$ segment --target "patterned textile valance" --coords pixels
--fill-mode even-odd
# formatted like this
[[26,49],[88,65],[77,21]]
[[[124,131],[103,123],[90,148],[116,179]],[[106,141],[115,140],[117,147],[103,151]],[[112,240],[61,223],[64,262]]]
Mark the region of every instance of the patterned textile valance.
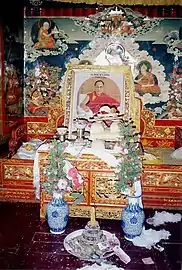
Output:
[[108,5],[145,5],[153,5],[157,6],[161,5],[165,6],[166,5],[181,5],[182,1],[180,0],[53,0],[55,1],[65,3],[72,3],[76,4],[83,3],[89,4]]

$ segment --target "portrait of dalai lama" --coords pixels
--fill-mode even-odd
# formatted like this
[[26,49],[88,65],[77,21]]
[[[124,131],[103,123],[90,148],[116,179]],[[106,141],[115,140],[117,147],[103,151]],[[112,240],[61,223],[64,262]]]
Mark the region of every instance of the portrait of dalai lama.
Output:
[[89,113],[90,111],[94,114],[93,115],[97,114],[102,106],[105,105],[113,106],[118,107],[120,106],[120,98],[116,96],[116,98],[115,99],[112,95],[112,89],[110,89],[110,94],[109,94],[105,92],[105,84],[104,80],[100,79],[98,79],[94,81],[92,91],[89,91],[84,98],[80,104],[80,108],[86,113]]

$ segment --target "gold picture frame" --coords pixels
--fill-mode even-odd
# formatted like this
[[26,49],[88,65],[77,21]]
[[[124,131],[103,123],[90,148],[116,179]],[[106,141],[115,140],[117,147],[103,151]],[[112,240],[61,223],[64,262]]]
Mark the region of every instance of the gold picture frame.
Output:
[[[139,114],[137,111],[137,100],[135,99],[134,92],[135,89],[131,69],[128,65],[116,66],[109,66],[87,65],[68,65],[63,88],[64,105],[65,111],[64,125],[68,127],[69,134],[68,137],[71,138],[72,131],[75,131],[74,122],[73,120],[77,118],[87,118],[85,111],[83,116],[83,111],[79,112],[80,104],[80,95],[87,95],[93,92],[92,88],[90,90],[91,83],[93,87],[98,81],[102,81],[104,86],[104,93],[106,97],[105,100],[107,101],[115,99],[115,100],[119,101],[119,109],[126,119],[132,118],[137,126],[139,126]],[[88,116],[91,117],[92,110],[90,110]],[[111,105],[113,104],[105,103]]]

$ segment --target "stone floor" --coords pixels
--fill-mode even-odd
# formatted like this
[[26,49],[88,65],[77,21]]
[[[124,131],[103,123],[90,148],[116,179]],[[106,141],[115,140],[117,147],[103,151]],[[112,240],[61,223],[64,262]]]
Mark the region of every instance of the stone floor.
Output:
[[[0,209],[0,269],[54,269],[75,270],[84,266],[89,263],[82,261],[71,255],[64,249],[63,240],[67,234],[75,230],[83,228],[87,221],[87,219],[79,218],[70,218],[66,232],[60,236],[61,235],[50,235],[46,220],[42,223],[39,218],[39,205],[35,204],[21,203],[10,203],[0,202]],[[182,223],[173,223],[160,227],[170,231],[171,235],[170,239],[161,242],[160,244],[164,247],[164,251],[160,252],[154,249],[150,250],[143,248],[136,247],[131,243],[125,240],[123,236],[119,221],[109,220],[99,220],[99,223],[102,229],[115,233],[120,240],[121,246],[124,250],[131,258],[131,262],[127,265],[123,263],[114,255],[108,259],[119,267],[122,267],[127,270],[182,270]],[[155,264],[150,265],[146,265],[142,262],[142,258],[146,258],[151,257]],[[153,216],[154,211],[149,210],[145,210],[146,217]]]

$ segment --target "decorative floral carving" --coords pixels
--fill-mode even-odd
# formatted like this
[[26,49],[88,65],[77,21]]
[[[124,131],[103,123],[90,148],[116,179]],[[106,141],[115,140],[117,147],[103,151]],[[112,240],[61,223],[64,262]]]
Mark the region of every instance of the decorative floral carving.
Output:
[[29,134],[52,135],[56,133],[57,124],[60,117],[63,116],[63,108],[59,108],[61,109],[53,109],[49,110],[48,117],[48,122],[27,122],[27,133],[29,136]]
[[142,181],[143,185],[149,187],[147,186],[153,187],[151,186],[157,187],[155,186],[162,187],[177,187],[182,188],[182,180],[181,182],[182,176],[182,166],[181,169],[181,173],[179,172],[174,173],[168,172],[163,172],[159,171],[151,172],[147,171],[142,174]]
[[124,205],[126,201],[125,200],[124,196],[122,196],[122,194],[116,190],[115,186],[116,186],[115,174],[111,172],[98,172],[96,173],[92,173],[91,176],[92,181],[92,185],[91,192],[92,190],[91,202],[93,203],[104,204],[102,203],[107,204],[109,201],[109,204],[114,204],[119,205],[123,204]]
[[1,191],[0,192],[0,199],[3,200],[12,200],[10,201],[16,200],[14,201],[20,200],[25,202],[30,201],[34,201],[35,203],[35,198],[33,189],[32,191],[20,190],[22,191],[14,190],[3,191],[5,190]]
[[27,180],[32,181],[33,177],[33,166],[28,165],[22,166],[17,166],[17,164],[15,165],[4,165],[4,179],[12,179],[23,180]]
[[141,112],[141,117],[143,121],[145,124],[144,131],[142,135],[143,138],[153,138],[174,139],[175,133],[175,127],[173,126],[156,126],[155,123],[155,117],[153,113],[151,111],[143,109]]

